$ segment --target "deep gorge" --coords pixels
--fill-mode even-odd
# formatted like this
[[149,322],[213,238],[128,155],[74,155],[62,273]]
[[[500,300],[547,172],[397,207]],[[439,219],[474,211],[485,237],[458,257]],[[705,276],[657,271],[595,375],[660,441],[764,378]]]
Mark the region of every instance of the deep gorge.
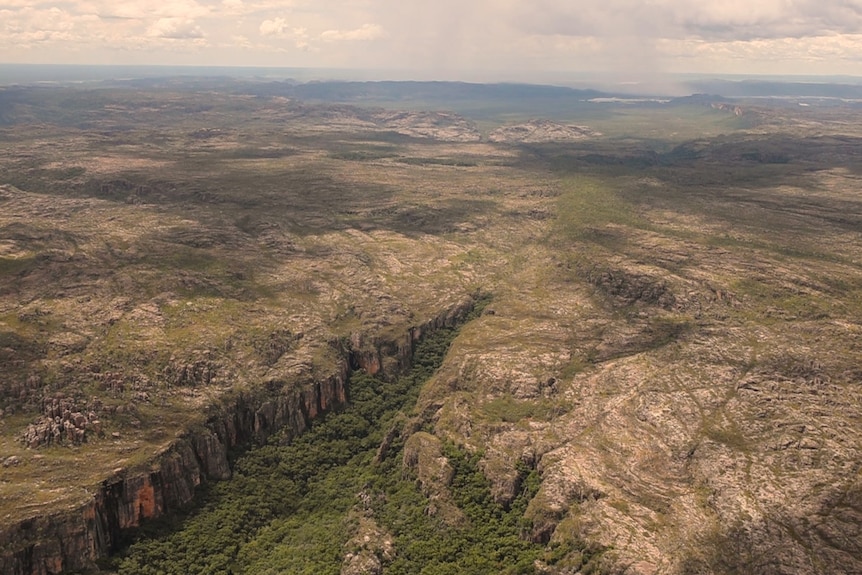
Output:
[[[520,494],[507,507],[494,502],[478,464],[480,457],[446,443],[441,454],[451,466],[450,499],[423,482],[422,439],[422,418],[408,416],[422,385],[440,365],[458,326],[444,326],[424,336],[414,350],[411,368],[397,377],[383,378],[354,370],[347,379],[347,404],[312,422],[308,430],[291,440],[289,429],[272,435],[266,443],[244,452],[235,460],[232,479],[207,485],[194,511],[144,529],[146,535],[109,563],[122,574],[195,573],[307,573],[378,572],[385,563],[387,573],[533,573],[535,560],[541,557],[544,547],[524,539],[523,513],[538,487],[537,471],[522,467]],[[464,320],[482,311],[482,300]]]
[[208,487],[233,476],[229,458],[250,445],[263,445],[273,433],[283,437],[301,436],[318,416],[343,405],[347,399],[347,382],[351,367],[380,375],[384,364],[393,376],[411,364],[415,347],[429,333],[452,328],[462,323],[481,298],[469,295],[436,317],[411,328],[397,341],[381,341],[374,337],[354,336],[353,349],[345,349],[337,373],[304,388],[282,382],[270,382],[249,393],[237,393],[210,409],[212,414],[202,428],[187,431],[150,462],[139,468],[116,470],[114,476],[94,487],[92,498],[80,507],[23,521],[0,533],[0,572],[11,575],[48,575],[93,569],[97,563],[121,549],[140,528],[155,520],[188,510],[201,486]]

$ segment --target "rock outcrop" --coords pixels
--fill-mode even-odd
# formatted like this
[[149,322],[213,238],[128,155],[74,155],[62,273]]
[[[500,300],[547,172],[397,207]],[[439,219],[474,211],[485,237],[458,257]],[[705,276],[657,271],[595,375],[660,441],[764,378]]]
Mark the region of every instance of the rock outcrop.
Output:
[[97,405],[87,405],[80,407],[74,399],[54,396],[43,401],[42,414],[35,423],[29,425],[21,437],[22,442],[29,447],[34,448],[42,445],[57,444],[79,444],[85,442],[89,434],[103,435],[101,423],[96,412]]
[[356,532],[346,545],[346,550],[341,569],[341,575],[378,575],[382,573],[384,563],[390,562],[396,556],[392,535],[380,527],[366,509],[366,515],[358,517]]
[[477,142],[481,140],[481,134],[474,122],[460,115],[448,112],[372,110],[343,105],[309,106],[302,103],[288,108],[291,115],[298,120],[303,121],[314,120],[314,131],[348,130],[353,131],[391,132],[414,138],[451,142]]
[[400,134],[418,138],[430,138],[441,141],[460,142],[475,142],[480,140],[481,136],[475,125],[470,121],[456,114],[437,112],[399,112],[383,112],[376,118],[381,125]]
[[488,138],[490,142],[524,143],[558,142],[582,140],[592,137],[600,136],[601,134],[585,126],[562,124],[542,119],[535,119],[521,124],[505,126],[496,129],[490,133]]

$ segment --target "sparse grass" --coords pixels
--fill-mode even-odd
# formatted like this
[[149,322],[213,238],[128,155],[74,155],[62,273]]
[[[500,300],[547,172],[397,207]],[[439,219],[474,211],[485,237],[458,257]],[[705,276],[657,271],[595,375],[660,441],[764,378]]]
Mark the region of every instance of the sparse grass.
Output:
[[579,356],[575,356],[564,366],[560,372],[560,377],[564,380],[570,379],[590,368],[593,362],[590,356],[586,354],[584,357]]
[[8,258],[0,257],[0,278],[14,276],[19,274],[34,265],[35,259],[33,255],[28,257],[24,257]]
[[638,227],[646,226],[646,221],[639,217],[634,207],[620,197],[614,189],[613,182],[604,182],[594,178],[576,177],[566,177],[562,184],[563,192],[558,201],[557,226],[555,232],[570,241],[588,241],[603,243],[614,237],[605,233],[609,225]]
[[745,436],[741,433],[739,429],[732,425],[727,427],[719,427],[712,425],[708,425],[704,430],[704,435],[711,440],[722,444],[736,452],[747,453],[750,449],[750,443]]
[[[796,292],[790,287],[772,282],[768,279],[740,278],[730,283],[730,288],[737,297],[745,298],[748,308],[742,312],[753,319],[758,318],[767,322],[773,322],[777,320],[819,320],[827,318],[838,311],[828,295],[814,292],[808,293],[802,293]],[[852,304],[852,298],[844,298],[845,304]]]
[[481,410],[484,416],[491,422],[499,422],[516,423],[524,420],[533,419],[543,421],[547,421],[566,412],[571,408],[565,402],[559,399],[550,398],[518,400],[510,395],[503,395],[482,403]]
[[417,165],[421,166],[430,165],[451,166],[458,167],[475,167],[478,165],[474,160],[440,157],[404,157],[395,159],[397,162],[412,165]]
[[371,161],[398,157],[399,153],[398,147],[386,145],[367,145],[363,146],[347,147],[330,152],[329,156],[333,159],[360,162],[367,161]]
[[656,106],[646,108],[635,106],[611,108],[605,104],[592,104],[597,108],[604,106],[611,109],[591,123],[591,127],[601,132],[610,138],[630,138],[645,139],[666,145],[670,143],[721,135],[747,128],[746,119],[735,117],[732,113],[712,109],[707,105],[662,107]]

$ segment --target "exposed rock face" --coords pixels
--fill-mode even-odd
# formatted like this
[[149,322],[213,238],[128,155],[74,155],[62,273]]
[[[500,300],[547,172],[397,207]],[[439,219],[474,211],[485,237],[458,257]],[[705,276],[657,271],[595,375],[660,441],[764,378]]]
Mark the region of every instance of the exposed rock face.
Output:
[[492,142],[525,143],[558,142],[579,140],[602,135],[587,127],[565,124],[561,124],[547,120],[535,119],[522,124],[506,126],[496,129],[490,133],[488,139]]
[[710,105],[712,109],[731,112],[736,116],[741,116],[744,114],[744,110],[739,106],[733,104],[723,103],[717,102]]
[[201,464],[203,458],[212,454],[196,453],[188,439],[181,439],[159,457],[158,466],[153,471],[109,478],[99,485],[91,500],[79,508],[58,514],[38,517],[21,522],[0,533],[0,545],[5,550],[0,560],[0,571],[13,575],[54,575],[90,567],[95,559],[116,549],[122,537],[123,531],[138,526],[142,521],[177,509],[191,500],[195,487],[202,481]]
[[205,386],[212,382],[219,370],[219,366],[209,356],[208,352],[203,352],[200,356],[191,361],[185,361],[179,362],[175,360],[165,367],[164,374],[165,379],[170,385],[196,387]]
[[351,335],[351,353],[350,358],[351,366],[373,375],[381,372],[388,373],[397,373],[408,368],[412,362],[412,355],[415,344],[426,334],[440,328],[455,326],[472,308],[475,301],[471,298],[466,298],[442,314],[417,326],[411,327],[400,339],[393,341],[381,341],[376,337],[363,334],[358,332]]
[[448,459],[443,452],[442,441],[434,435],[421,431],[415,433],[408,438],[404,445],[403,460],[404,467],[413,470],[424,494],[430,499],[426,514],[437,516],[450,525],[456,525],[463,524],[466,520],[464,513],[453,501],[451,492],[449,488],[454,476],[454,470]]
[[[95,560],[117,550],[129,531],[139,527],[144,521],[177,511],[192,501],[196,487],[206,480],[224,480],[231,476],[227,456],[229,451],[241,445],[264,440],[274,432],[286,428],[293,434],[302,433],[313,419],[346,401],[346,384],[351,362],[362,362],[355,355],[352,360],[344,359],[335,373],[320,381],[309,381],[300,386],[272,380],[253,393],[242,394],[218,407],[201,430],[190,432],[174,441],[168,449],[156,456],[147,470],[118,470],[114,476],[95,486],[92,498],[81,507],[52,515],[37,517],[20,522],[0,532],[0,573],[7,575],[54,575],[91,568]],[[432,320],[410,330],[401,341],[381,343],[370,355],[395,368],[409,364],[415,342],[427,331],[438,327],[454,325],[472,309],[473,299],[466,299]],[[362,572],[375,572],[373,566],[352,566]],[[364,337],[356,336],[356,341],[367,341]],[[53,413],[54,402],[47,404]]]
[[438,112],[399,112],[391,113],[387,112],[378,116],[384,126],[404,135],[423,138],[431,138],[442,141],[467,142],[479,141],[481,137],[477,129],[473,123],[460,116],[454,114]]
[[383,572],[383,564],[392,560],[396,555],[393,543],[393,536],[381,528],[371,516],[361,516],[359,520],[355,535],[348,541],[340,575],[378,575]]
[[653,305],[657,305],[666,309],[671,309],[676,302],[676,298],[665,281],[651,276],[647,273],[633,273],[627,270],[617,269],[593,269],[586,274],[587,280],[607,294],[619,299],[622,303],[629,304],[637,302]]
[[[577,268],[579,282],[562,283],[533,297],[496,295],[493,315],[484,315],[462,332],[437,375],[423,389],[424,420],[438,437],[483,453],[482,470],[490,480],[495,497],[505,500],[517,460],[537,467],[542,484],[527,509],[525,534],[538,543],[563,546],[595,545],[604,551],[595,559],[602,572],[651,575],[724,573],[827,574],[859,573],[862,514],[859,463],[859,420],[858,317],[826,317],[788,305],[783,310],[743,282],[717,281],[729,265],[726,251],[693,271],[671,264],[661,273],[653,262],[694,246],[676,244],[662,253],[647,241],[638,259],[604,257]],[[776,275],[769,285],[778,290],[792,275],[777,265],[763,268]],[[792,287],[794,296],[815,288],[807,276]],[[546,573],[574,573],[567,565],[549,565]],[[524,322],[524,300],[535,315]],[[755,267],[750,258],[741,265]]]
[[404,448],[403,460],[405,467],[415,470],[418,480],[424,491],[429,494],[442,487],[448,486],[452,480],[454,472],[448,460],[442,453],[442,441],[435,436],[425,432],[417,432],[408,439]]
[[444,112],[422,111],[398,111],[370,110],[342,105],[320,107],[301,105],[296,105],[289,109],[300,119],[317,119],[316,129],[323,131],[335,130],[384,131],[393,132],[411,137],[449,142],[477,142],[481,140],[481,134],[473,122],[457,114]]

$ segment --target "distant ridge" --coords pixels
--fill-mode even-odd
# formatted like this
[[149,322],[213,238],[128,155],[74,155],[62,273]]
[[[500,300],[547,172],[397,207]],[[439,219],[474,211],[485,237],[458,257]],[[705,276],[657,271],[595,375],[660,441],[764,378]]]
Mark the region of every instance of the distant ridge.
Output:
[[862,85],[844,83],[820,82],[795,82],[752,79],[736,81],[718,79],[716,80],[701,80],[687,83],[694,93],[718,94],[727,98],[828,98],[854,100],[862,100]]
[[533,84],[499,83],[488,84],[441,81],[392,81],[354,82],[330,81],[328,82],[311,82],[294,86],[293,91],[296,96],[305,99],[336,100],[355,100],[370,99],[374,100],[431,99],[454,99],[467,98],[492,99],[533,98],[572,98],[587,99],[600,96],[605,93],[587,88],[583,90],[565,87]]
[[[662,90],[645,86],[636,94],[630,86],[617,90],[606,80],[598,81],[595,89],[582,77],[578,88],[566,85],[579,78],[567,76],[558,84],[523,82],[492,82],[488,83],[447,80],[418,80],[398,79],[407,72],[392,71],[278,67],[116,65],[37,65],[0,63],[0,88],[14,86],[64,86],[75,85],[87,88],[132,88],[139,89],[168,88],[179,91],[204,91],[213,90],[262,96],[279,96],[324,102],[363,103],[434,102],[439,103],[483,100],[485,104],[506,102],[510,105],[519,100],[534,104],[582,101],[619,98],[628,102],[640,97],[656,97]],[[793,100],[805,99],[829,101],[862,102],[862,79],[848,76],[735,76],[695,77],[691,75],[671,75],[666,78],[675,88],[671,104],[691,103],[706,93],[712,98]]]

